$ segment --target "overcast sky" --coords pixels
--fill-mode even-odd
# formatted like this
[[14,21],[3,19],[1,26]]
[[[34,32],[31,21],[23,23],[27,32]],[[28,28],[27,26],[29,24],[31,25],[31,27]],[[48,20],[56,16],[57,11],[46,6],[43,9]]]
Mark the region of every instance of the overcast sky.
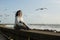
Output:
[[[33,23],[38,24],[36,23],[41,24],[41,23],[44,24],[60,24],[60,0],[0,0],[0,18],[1,22],[0,23],[14,23],[14,19],[15,21],[14,17],[16,16],[14,16],[17,10],[20,10],[18,9],[22,10],[24,16],[23,16],[25,21],[28,23]],[[40,10],[36,11],[36,9],[38,9],[39,8],[46,8],[48,9]],[[2,17],[2,15],[3,15],[3,16]]]

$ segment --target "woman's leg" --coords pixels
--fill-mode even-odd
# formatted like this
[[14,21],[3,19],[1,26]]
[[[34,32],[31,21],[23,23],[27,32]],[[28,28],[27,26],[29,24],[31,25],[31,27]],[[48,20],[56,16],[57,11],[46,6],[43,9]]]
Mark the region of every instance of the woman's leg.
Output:
[[30,28],[28,26],[24,27],[23,28],[23,25],[21,29],[30,30]]
[[15,28],[17,30],[23,29],[28,30],[29,30],[31,29],[27,26],[20,26],[16,25]]

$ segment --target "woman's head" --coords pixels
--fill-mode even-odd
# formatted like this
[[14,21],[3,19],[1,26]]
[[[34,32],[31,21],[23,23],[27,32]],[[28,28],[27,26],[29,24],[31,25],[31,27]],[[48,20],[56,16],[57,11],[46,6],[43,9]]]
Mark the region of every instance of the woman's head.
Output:
[[17,11],[15,16],[17,17],[18,16],[22,17],[22,12],[23,11],[19,10]]

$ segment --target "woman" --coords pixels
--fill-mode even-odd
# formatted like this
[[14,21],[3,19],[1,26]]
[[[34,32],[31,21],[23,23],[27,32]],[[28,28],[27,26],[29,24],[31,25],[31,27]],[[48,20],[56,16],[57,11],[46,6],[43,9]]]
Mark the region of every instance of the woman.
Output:
[[16,12],[15,19],[15,29],[18,30],[23,29],[27,29],[28,31],[29,27],[24,23],[22,16],[22,12],[23,11],[19,10]]

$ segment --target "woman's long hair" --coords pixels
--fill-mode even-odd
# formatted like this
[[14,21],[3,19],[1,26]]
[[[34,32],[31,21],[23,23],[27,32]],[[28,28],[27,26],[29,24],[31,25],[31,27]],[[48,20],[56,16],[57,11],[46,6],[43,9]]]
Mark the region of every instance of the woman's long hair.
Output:
[[19,12],[21,12],[21,10],[18,10],[15,15],[15,17],[17,17]]

